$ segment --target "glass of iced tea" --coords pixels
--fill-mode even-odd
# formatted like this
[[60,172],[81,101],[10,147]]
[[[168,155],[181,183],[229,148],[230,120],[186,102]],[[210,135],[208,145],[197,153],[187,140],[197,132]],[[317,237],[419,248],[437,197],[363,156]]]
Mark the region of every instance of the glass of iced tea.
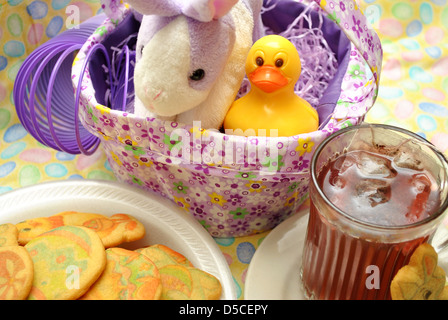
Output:
[[377,300],[390,299],[390,283],[398,270],[408,262],[411,255],[417,246],[430,240],[448,207],[447,159],[427,141],[418,135],[398,127],[376,124],[364,124],[339,130],[320,144],[314,154],[311,166],[310,199],[310,212],[302,258],[301,281],[305,295],[311,299],[346,300]]

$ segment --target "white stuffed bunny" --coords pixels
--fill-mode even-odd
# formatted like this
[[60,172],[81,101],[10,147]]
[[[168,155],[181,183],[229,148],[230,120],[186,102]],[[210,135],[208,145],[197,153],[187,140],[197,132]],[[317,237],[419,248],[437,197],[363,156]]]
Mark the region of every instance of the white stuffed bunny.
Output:
[[262,36],[261,12],[262,0],[127,0],[133,9],[143,15],[136,45],[136,63],[134,73],[135,100],[134,113],[143,117],[153,117],[180,122],[191,126],[194,121],[200,121],[201,127],[219,129],[230,106],[236,97],[245,73],[244,67],[247,54],[255,40]]

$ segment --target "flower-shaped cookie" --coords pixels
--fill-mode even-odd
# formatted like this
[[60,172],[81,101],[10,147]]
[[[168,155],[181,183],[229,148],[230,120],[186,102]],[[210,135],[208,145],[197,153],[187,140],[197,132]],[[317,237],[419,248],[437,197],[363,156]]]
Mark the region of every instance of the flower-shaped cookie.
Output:
[[11,246],[0,247],[0,300],[19,300],[26,299],[31,289],[34,275],[33,262],[28,252],[25,248],[18,245]]
[[411,257],[409,264],[401,268],[396,275],[393,280],[390,287],[391,293],[392,300],[448,300],[448,286],[445,286],[446,282],[446,275],[443,269],[438,266],[438,255],[431,245],[424,243],[418,247]]

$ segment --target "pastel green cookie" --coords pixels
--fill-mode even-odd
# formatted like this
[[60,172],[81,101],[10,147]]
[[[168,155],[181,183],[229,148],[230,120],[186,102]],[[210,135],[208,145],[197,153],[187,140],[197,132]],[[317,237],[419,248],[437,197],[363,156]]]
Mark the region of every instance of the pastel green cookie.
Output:
[[110,248],[106,250],[107,258],[107,264],[105,269],[100,278],[92,285],[90,289],[81,299],[84,300],[158,300],[161,295],[162,289],[160,276],[157,268],[152,261],[145,256],[137,252],[121,248]]
[[92,230],[84,227],[74,226],[62,226],[42,234],[36,237],[25,245],[32,259],[34,266],[34,277],[33,284],[28,299],[33,300],[71,300],[76,299],[83,295],[100,276],[104,269],[106,264],[106,255],[104,246],[99,236]]
[[145,255],[154,262],[154,263],[159,269],[165,266],[169,265],[178,264],[193,267],[193,264],[183,255],[167,246],[160,244],[155,244],[150,246],[142,248],[136,249],[135,251]]
[[217,278],[210,274],[197,268],[178,265],[168,265],[159,269],[162,281],[162,300],[215,300],[220,299],[222,288],[220,282]]

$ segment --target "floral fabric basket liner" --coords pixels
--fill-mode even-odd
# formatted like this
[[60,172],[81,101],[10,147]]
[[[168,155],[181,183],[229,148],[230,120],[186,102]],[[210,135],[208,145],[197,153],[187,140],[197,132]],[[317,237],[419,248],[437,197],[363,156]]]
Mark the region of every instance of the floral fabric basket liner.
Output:
[[[123,5],[117,10],[108,12],[109,16],[97,30],[93,33],[74,59],[72,70],[72,82],[76,91],[80,78],[82,82],[79,99],[79,119],[86,129],[99,138],[108,158],[109,163],[117,179],[172,200],[194,217],[215,237],[244,236],[271,229],[297,211],[308,195],[309,168],[312,155],[318,144],[330,134],[344,127],[358,124],[363,121],[366,113],[373,105],[377,95],[382,56],[381,44],[376,34],[369,26],[365,16],[354,1],[344,1],[316,0],[335,30],[331,31],[340,33],[339,39],[347,41],[343,62],[339,64],[338,73],[319,103],[333,107],[331,115],[319,131],[290,137],[265,138],[227,135],[217,131],[151,118],[140,118],[129,112],[111,109],[99,103],[88,67],[84,63],[92,45],[100,43],[111,33],[120,26],[129,9]],[[289,14],[301,3],[284,0],[278,2],[279,10],[289,7]],[[266,19],[276,19],[274,9]]]

